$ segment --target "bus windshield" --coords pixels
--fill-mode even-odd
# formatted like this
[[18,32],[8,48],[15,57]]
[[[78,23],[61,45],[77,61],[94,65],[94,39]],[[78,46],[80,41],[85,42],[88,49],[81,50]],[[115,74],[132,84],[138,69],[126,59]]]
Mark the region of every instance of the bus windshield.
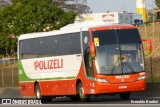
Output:
[[140,72],[144,70],[144,64],[142,47],[141,40],[137,29],[118,29],[114,30],[109,30],[97,31],[93,31],[93,40],[95,44],[96,48],[96,54],[95,61],[98,75],[99,74],[105,74],[109,75],[120,74],[127,74],[136,73]]

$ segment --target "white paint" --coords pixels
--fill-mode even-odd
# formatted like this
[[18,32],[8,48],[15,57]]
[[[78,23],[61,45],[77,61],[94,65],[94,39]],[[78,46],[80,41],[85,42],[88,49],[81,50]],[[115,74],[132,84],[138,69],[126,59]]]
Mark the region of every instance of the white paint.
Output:
[[124,75],[120,76],[115,76],[116,79],[123,79],[130,78],[130,75]]
[[[30,59],[22,60],[22,64],[25,72],[28,77],[32,79],[38,79],[47,78],[51,78],[64,77],[77,76],[80,69],[80,66],[82,61],[82,57],[77,57],[78,54],[76,54],[74,55],[58,56],[53,57],[39,58]],[[34,62],[37,61],[45,60],[49,60],[51,59],[63,59],[63,68],[52,69],[42,70],[38,70],[40,69],[35,70]]]
[[128,87],[126,86],[120,86],[117,88],[122,89],[124,89]]
[[97,23],[97,26],[99,21],[99,25],[101,21],[101,25],[106,24],[110,25],[113,24],[123,23],[130,24],[134,24],[134,20],[137,19],[142,20],[142,18],[140,14],[133,13],[121,12],[112,12],[108,13],[99,13],[85,14],[81,14],[81,17],[77,16],[75,20],[75,22],[78,26],[79,22],[81,24],[84,22],[92,23],[90,25],[94,26],[95,23]]

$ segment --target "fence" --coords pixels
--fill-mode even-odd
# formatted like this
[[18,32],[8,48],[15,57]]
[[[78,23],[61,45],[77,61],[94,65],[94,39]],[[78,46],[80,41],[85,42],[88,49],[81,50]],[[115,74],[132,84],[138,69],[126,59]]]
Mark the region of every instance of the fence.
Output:
[[18,83],[19,85],[18,80],[19,82],[18,75],[18,71],[17,67],[15,68],[1,68],[0,71],[0,87],[18,87]]
[[1,59],[0,60],[0,65],[4,66],[8,65],[15,64],[17,63],[17,59],[15,58],[3,58]]
[[160,29],[159,31],[160,27],[160,24],[148,24],[150,25],[146,25],[139,27],[138,27],[141,37],[145,38],[146,39],[152,39],[150,40],[154,39],[158,39],[156,38],[160,39]]
[[156,82],[160,82],[160,57],[152,58],[151,56],[150,58],[146,58],[145,61],[146,70],[147,78],[147,82],[153,82],[151,83]]

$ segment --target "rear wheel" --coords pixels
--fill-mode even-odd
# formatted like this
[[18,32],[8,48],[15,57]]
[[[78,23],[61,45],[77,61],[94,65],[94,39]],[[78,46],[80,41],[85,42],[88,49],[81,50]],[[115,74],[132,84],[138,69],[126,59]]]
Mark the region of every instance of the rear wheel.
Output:
[[84,89],[81,83],[79,83],[77,87],[77,92],[80,100],[84,102],[91,100],[90,99],[90,95],[87,95],[84,93]]
[[124,93],[120,93],[120,98],[123,100],[128,100],[130,97],[130,92],[126,92]]

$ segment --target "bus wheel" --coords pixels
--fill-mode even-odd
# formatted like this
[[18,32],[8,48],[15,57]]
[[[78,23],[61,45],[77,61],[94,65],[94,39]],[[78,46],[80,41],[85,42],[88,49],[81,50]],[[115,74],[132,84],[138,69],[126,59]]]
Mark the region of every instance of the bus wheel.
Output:
[[77,88],[79,99],[84,102],[85,102],[90,100],[90,96],[85,94],[84,93],[84,89],[81,83],[79,83],[77,87],[78,89]]
[[130,97],[130,92],[126,92],[124,93],[120,93],[120,98],[123,100],[128,100]]
[[35,93],[36,99],[41,99],[42,98],[39,85],[37,83],[35,86]]
[[48,101],[47,97],[43,97],[41,94],[40,87],[37,83],[35,86],[35,95],[36,99],[41,100],[42,104],[43,103]]

